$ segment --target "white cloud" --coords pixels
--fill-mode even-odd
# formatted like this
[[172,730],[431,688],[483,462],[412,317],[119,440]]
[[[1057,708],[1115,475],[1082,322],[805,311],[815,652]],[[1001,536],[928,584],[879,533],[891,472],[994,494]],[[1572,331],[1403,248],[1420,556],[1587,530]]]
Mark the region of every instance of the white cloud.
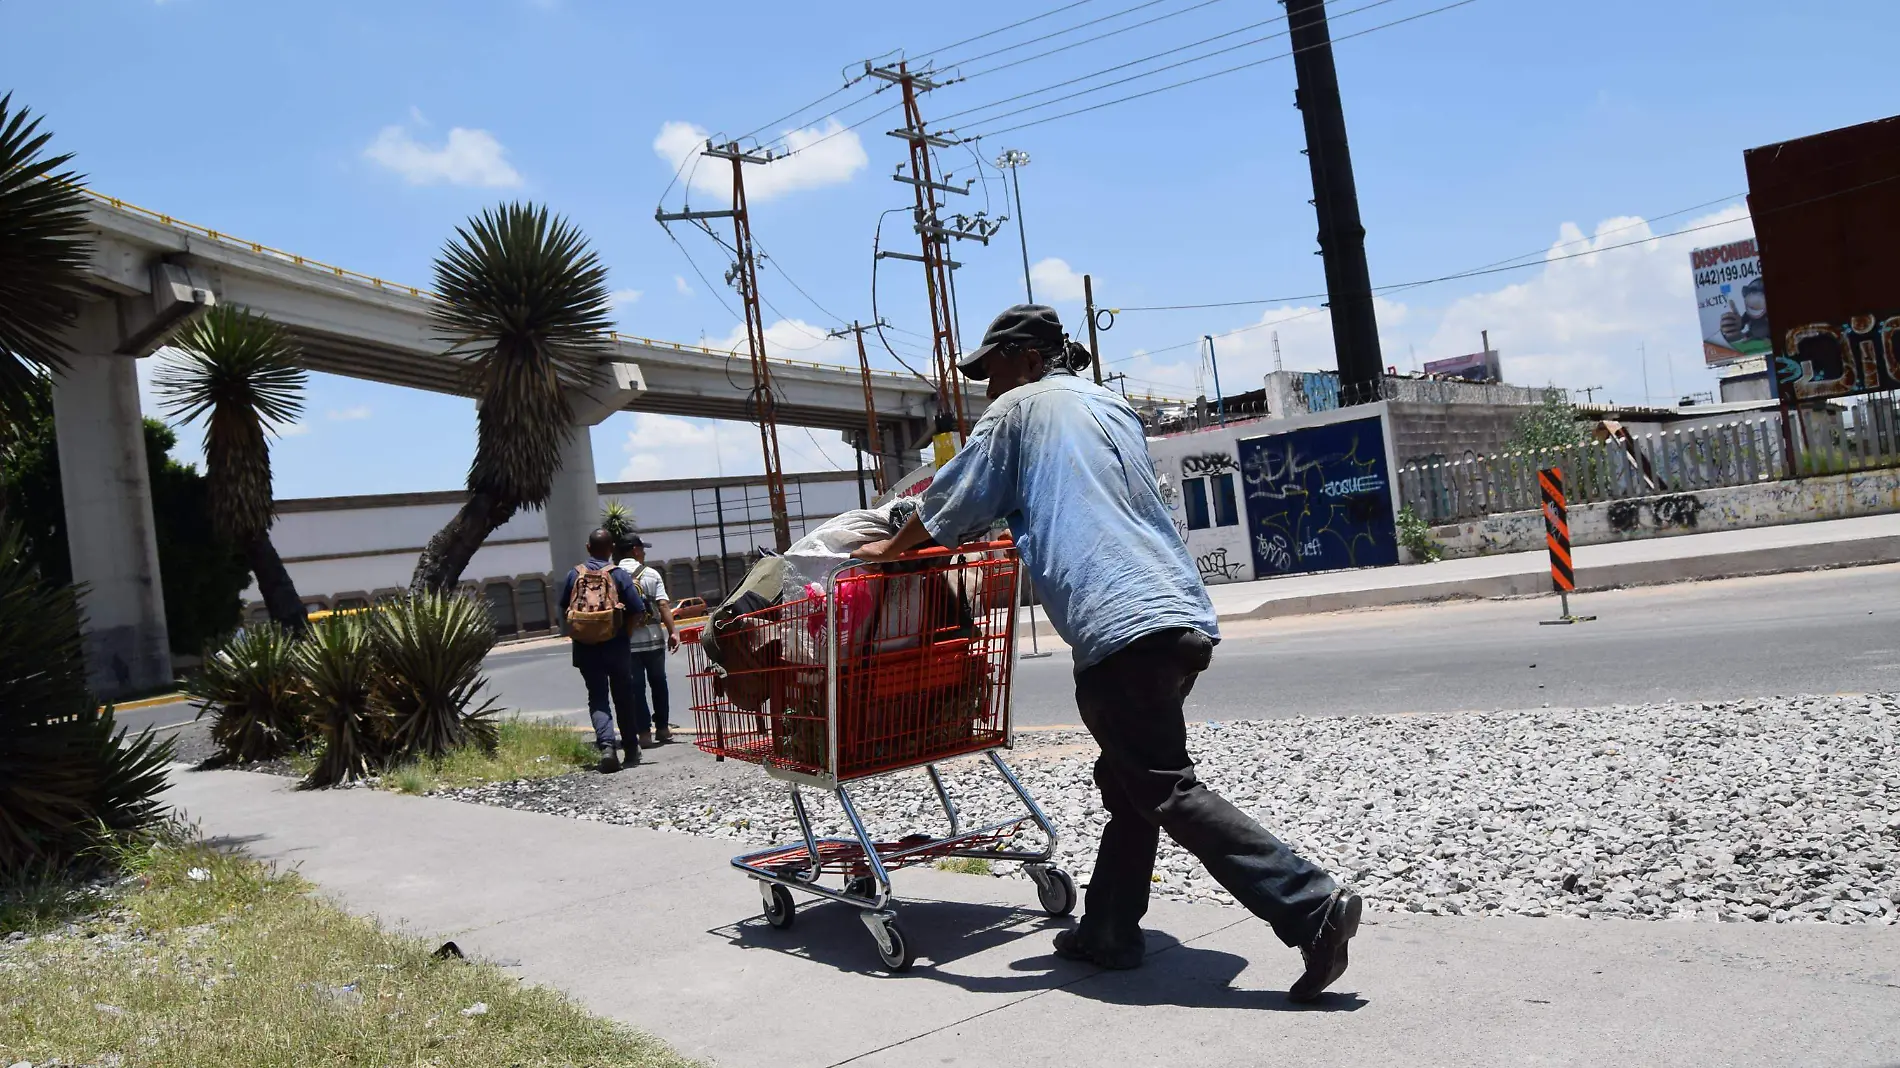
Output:
[[637,289],[627,288],[614,291],[610,296],[610,303],[617,308],[636,303],[642,298],[643,292]]
[[[1384,362],[1403,371],[1423,362],[1478,351],[1483,330],[1500,354],[1506,380],[1520,385],[1603,386],[1596,399],[1642,404],[1644,396],[1641,344],[1647,347],[1649,397],[1658,403],[1672,402],[1671,380],[1678,394],[1714,388],[1713,378],[1702,366],[1688,254],[1693,247],[1735,240],[1745,233],[1746,210],[1738,205],[1683,224],[1684,228],[1733,222],[1735,226],[1658,239],[1645,221],[1630,216],[1602,220],[1588,236],[1572,221],[1562,224],[1541,265],[1494,289],[1466,295],[1438,308],[1375,297]],[[1222,387],[1227,394],[1256,389],[1273,366],[1272,337],[1277,331],[1286,370],[1331,369],[1334,365],[1330,316],[1324,307],[1287,304],[1260,312],[1256,328],[1215,338]],[[1119,360],[1109,355],[1106,369],[1130,374],[1131,390],[1154,389],[1189,395],[1213,390],[1203,345]],[[1578,251],[1626,246],[1576,258]],[[1408,293],[1414,301],[1431,290]]]
[[312,428],[307,423],[299,422],[280,426],[276,432],[279,437],[287,438],[301,436],[309,433]]
[[1050,257],[1043,259],[1033,264],[1030,269],[1030,279],[1040,301],[1045,303],[1055,301],[1080,301],[1084,299],[1083,275],[1076,273],[1064,259]]
[[[629,413],[625,418],[631,423],[623,442],[623,462],[617,478],[631,481],[726,475],[757,475],[764,469],[757,427],[749,423],[691,418],[653,413]],[[783,424],[779,429],[781,463],[788,473],[853,468],[854,453],[836,431],[807,430]]]
[[682,275],[676,274],[674,277],[676,292],[683,296],[693,296],[695,292]]
[[[856,131],[845,129],[836,118],[827,118],[821,125],[784,132],[784,150],[793,153],[765,165],[748,165],[745,181],[748,202],[760,203],[794,191],[846,183],[868,164],[868,157]],[[687,122],[666,122],[653,142],[653,149],[668,166],[689,175],[689,191],[707,194],[720,203],[731,203],[731,163],[715,158],[692,159],[705,148],[708,131]]]
[[332,421],[358,421],[370,418],[372,411],[368,405],[357,405],[343,409],[331,409],[326,414],[326,418]]
[[[848,337],[830,338],[824,328],[796,319],[782,319],[767,325],[765,332],[766,355],[772,357],[857,366],[855,342]],[[747,355],[745,328],[736,324],[723,340],[707,340],[706,347]]]
[[506,159],[506,150],[492,134],[484,130],[453,127],[442,145],[432,146],[421,143],[402,125],[385,126],[363,153],[366,158],[400,175],[411,185],[446,184],[485,187],[513,187],[522,184],[522,177]]

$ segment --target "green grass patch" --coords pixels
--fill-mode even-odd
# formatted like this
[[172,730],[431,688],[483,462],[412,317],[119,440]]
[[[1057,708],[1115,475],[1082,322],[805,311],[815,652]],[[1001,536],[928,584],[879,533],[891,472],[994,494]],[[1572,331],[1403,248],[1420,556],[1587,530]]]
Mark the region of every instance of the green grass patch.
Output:
[[988,876],[994,874],[989,859],[978,857],[947,857],[936,862],[936,868],[943,871],[961,874]]
[[402,793],[421,794],[443,789],[561,775],[598,762],[599,755],[588,734],[559,723],[525,719],[512,719],[499,722],[496,752],[489,754],[475,747],[464,747],[439,760],[413,761],[386,770],[380,780],[383,787]]
[[688,1068],[690,1063],[654,1039],[585,1013],[551,990],[525,985],[493,964],[432,958],[430,944],[388,932],[319,900],[301,879],[193,841],[176,839],[143,847],[125,859],[136,878],[108,908],[82,919],[82,932],[0,944],[0,1062],[283,1068],[306,1065],[571,1065]]

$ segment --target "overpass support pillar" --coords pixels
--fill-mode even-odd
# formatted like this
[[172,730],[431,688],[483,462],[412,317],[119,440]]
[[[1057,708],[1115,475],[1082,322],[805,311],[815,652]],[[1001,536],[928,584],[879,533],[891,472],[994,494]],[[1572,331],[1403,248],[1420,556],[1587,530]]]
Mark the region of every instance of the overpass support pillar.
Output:
[[108,328],[116,341],[117,327],[115,311],[110,303],[91,306],[82,320],[69,370],[52,380],[63,506],[74,582],[82,585],[81,606],[85,614],[84,640],[89,674],[96,694],[104,699],[170,685],[172,674],[135,358],[113,353],[114,344],[103,335]]
[[591,428],[643,395],[647,388],[637,364],[611,361],[601,366],[597,381],[591,388],[573,391],[568,398],[575,421],[572,435],[561,451],[561,465],[554,478],[546,511],[551,570],[558,577],[584,559],[586,536],[599,526],[601,504],[591,441]]

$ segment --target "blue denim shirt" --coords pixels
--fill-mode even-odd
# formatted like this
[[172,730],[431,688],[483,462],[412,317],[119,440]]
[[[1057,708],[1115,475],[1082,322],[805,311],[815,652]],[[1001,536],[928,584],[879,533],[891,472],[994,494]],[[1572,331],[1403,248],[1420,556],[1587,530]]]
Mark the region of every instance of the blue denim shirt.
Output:
[[1058,374],[1010,391],[993,403],[973,428],[963,449],[935,475],[923,498],[920,520],[938,544],[953,545],[1005,518],[1054,628],[1070,645],[1079,672],[1147,633],[1187,626],[1218,640],[1216,617],[1202,581],[1161,497],[1140,420],[1117,394],[1072,375]]

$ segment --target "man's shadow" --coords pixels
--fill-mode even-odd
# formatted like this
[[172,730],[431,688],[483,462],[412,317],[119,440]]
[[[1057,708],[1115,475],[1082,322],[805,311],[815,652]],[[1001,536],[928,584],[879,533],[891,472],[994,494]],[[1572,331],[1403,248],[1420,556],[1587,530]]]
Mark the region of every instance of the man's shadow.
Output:
[[[1236,989],[1232,984],[1251,962],[1235,954],[1187,945],[1160,931],[1147,931],[1147,957],[1142,968],[1115,972],[1057,957],[1047,948],[1050,937],[1074,923],[1015,906],[931,900],[906,900],[896,907],[899,929],[916,950],[917,962],[904,973],[885,972],[872,938],[853,906],[802,898],[791,927],[776,930],[758,916],[708,931],[745,948],[774,952],[888,981],[929,980],[977,993],[1027,994],[1058,989],[1110,1004],[1270,1010],[1353,1011],[1367,1003],[1355,994],[1329,992],[1312,1005],[1293,1004],[1282,990]],[[1008,962],[1006,975],[985,974],[955,967],[959,962],[1017,943],[1035,947],[1034,953]],[[1297,974],[1298,958],[1289,954],[1289,974]]]

